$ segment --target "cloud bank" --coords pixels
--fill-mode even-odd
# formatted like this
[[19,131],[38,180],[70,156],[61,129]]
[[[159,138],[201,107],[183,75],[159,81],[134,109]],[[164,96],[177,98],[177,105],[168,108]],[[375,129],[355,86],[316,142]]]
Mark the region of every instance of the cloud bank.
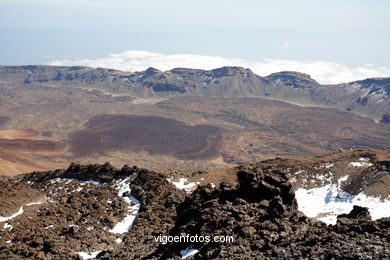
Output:
[[112,54],[105,58],[97,59],[65,60],[59,60],[48,63],[51,65],[64,66],[81,66],[100,67],[116,69],[126,71],[142,71],[149,67],[153,67],[164,71],[179,67],[190,68],[204,69],[208,70],[225,66],[237,66],[249,68],[255,73],[261,76],[265,76],[275,72],[286,71],[296,71],[306,73],[321,84],[334,84],[353,81],[373,77],[390,77],[390,68],[386,67],[379,67],[372,65],[366,65],[358,67],[349,67],[338,63],[321,61],[301,61],[274,59],[266,59],[258,61],[251,61],[239,58],[227,58],[216,56],[185,54],[163,54],[145,51],[136,51],[132,50],[116,54]]

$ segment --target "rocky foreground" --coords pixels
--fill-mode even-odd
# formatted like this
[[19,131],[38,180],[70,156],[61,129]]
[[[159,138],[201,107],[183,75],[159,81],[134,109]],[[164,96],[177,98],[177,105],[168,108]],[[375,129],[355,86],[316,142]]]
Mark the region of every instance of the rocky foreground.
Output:
[[[113,168],[110,164],[81,166],[73,163],[68,169],[51,172],[32,173],[13,179],[0,180],[0,228],[0,259],[85,259],[94,257],[98,259],[181,259],[186,251],[195,253],[186,259],[379,259],[390,259],[390,217],[372,221],[367,209],[355,206],[350,213],[339,216],[336,225],[330,225],[308,218],[298,210],[294,191],[285,174],[279,169],[268,164],[261,164],[236,167],[237,185],[222,182],[217,188],[210,184],[201,186],[190,194],[178,189],[161,174],[134,167]],[[203,242],[187,243],[162,243],[155,240],[158,235],[233,236],[234,242],[227,243]]]

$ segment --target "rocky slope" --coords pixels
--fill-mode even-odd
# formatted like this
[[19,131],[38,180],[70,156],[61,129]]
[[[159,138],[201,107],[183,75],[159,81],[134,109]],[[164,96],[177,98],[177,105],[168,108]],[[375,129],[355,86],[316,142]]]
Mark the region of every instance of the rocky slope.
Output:
[[167,97],[187,95],[193,95],[207,97],[265,97],[303,105],[312,105],[330,107],[345,111],[349,111],[373,118],[379,122],[387,123],[390,109],[390,99],[389,78],[375,78],[335,85],[320,85],[307,74],[295,72],[286,72],[274,73],[265,77],[261,77],[255,74],[249,69],[238,67],[224,67],[208,71],[205,70],[178,68],[165,72],[152,68],[139,72],[124,72],[110,69],[81,67],[27,66],[0,66],[0,81],[4,83],[31,86],[37,85],[54,86],[66,86],[76,88],[89,88],[106,91],[110,93],[125,94],[122,99],[128,95],[130,99],[135,98],[146,98]]
[[[338,172],[333,163],[345,171],[357,160],[362,165],[354,176],[368,171],[390,172],[387,152],[351,151],[332,154],[323,157],[294,160],[275,159],[235,168],[230,174],[236,174],[236,182],[231,183],[225,182],[210,184],[213,175],[203,172],[194,172],[189,181],[204,180],[193,193],[187,188],[192,185],[173,181],[181,176],[172,174],[168,180],[168,175],[127,166],[117,169],[107,163],[103,165],[84,165],[72,164],[68,169],[49,172],[37,172],[0,180],[1,189],[0,204],[1,213],[0,224],[0,258],[11,259],[76,259],[80,258],[115,259],[179,259],[189,254],[188,259],[232,259],[236,258],[259,259],[390,259],[390,218],[371,220],[369,208],[354,206],[351,211],[337,217],[336,225],[329,225],[306,216],[301,212],[294,192],[300,185],[316,185],[310,181],[306,184],[302,181],[311,176],[319,182],[326,177],[324,170]],[[155,241],[159,235],[183,236],[187,234],[201,236],[230,236],[234,241],[220,243],[203,241],[174,243]],[[289,178],[298,178],[301,174],[296,172],[305,167],[300,183]],[[375,181],[387,182],[388,173]],[[314,178],[316,171],[324,177]],[[177,187],[186,188],[187,193]],[[364,162],[358,160],[368,157]]]

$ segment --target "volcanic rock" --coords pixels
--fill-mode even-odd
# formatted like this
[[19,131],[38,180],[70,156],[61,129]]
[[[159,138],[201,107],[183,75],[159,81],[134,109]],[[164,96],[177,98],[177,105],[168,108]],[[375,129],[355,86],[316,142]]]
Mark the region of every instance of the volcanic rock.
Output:
[[[238,183],[234,185],[223,181],[218,188],[211,185],[201,185],[191,194],[186,194],[171,183],[162,174],[134,167],[125,166],[121,169],[117,169],[108,164],[100,165],[81,165],[73,164],[67,169],[50,172],[30,173],[14,181],[31,189],[40,191],[48,198],[48,202],[34,206],[27,207],[24,213],[7,222],[13,228],[1,228],[0,257],[8,259],[30,258],[35,259],[78,259],[76,252],[98,252],[96,259],[181,259],[183,250],[190,248],[198,250],[191,259],[390,259],[390,217],[372,221],[366,208],[355,206],[349,214],[339,215],[336,225],[329,225],[309,218],[299,211],[292,187],[286,176],[278,167],[274,167],[270,164],[241,166],[236,168]],[[140,208],[130,231],[120,234],[114,234],[108,231],[128,214],[128,206],[122,198],[118,196],[117,183],[127,183],[132,191],[123,195],[132,196],[140,202]],[[196,241],[188,241],[163,243],[155,238],[168,235],[173,236],[190,236],[197,237]],[[216,236],[229,240],[217,243],[213,240]],[[210,237],[210,241],[198,238]],[[94,180],[100,183],[89,182],[86,180]]]

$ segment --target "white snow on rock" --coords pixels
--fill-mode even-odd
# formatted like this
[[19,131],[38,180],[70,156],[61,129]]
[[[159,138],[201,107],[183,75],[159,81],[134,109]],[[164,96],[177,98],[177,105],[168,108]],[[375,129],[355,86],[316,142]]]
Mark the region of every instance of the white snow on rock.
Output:
[[351,162],[350,165],[356,167],[369,166],[373,165],[371,163],[363,162]]
[[12,230],[13,228],[13,226],[11,224],[7,223],[6,222],[3,226],[4,229],[7,229]]
[[185,249],[180,252],[182,257],[180,258],[183,259],[184,259],[190,256],[194,255],[199,252],[198,250],[191,247],[189,247]]
[[[140,202],[132,196],[130,195],[122,198],[129,204],[128,208],[130,212],[122,221],[117,223],[110,231],[111,232],[117,234],[122,234],[129,231],[131,228],[140,208]],[[121,198],[126,191],[129,195],[131,190],[128,181],[128,179],[124,179],[115,185],[118,191],[118,196]]]
[[321,175],[316,175],[316,179],[318,180],[325,181],[327,179],[325,175],[323,174]]
[[336,164],[334,163],[327,163],[323,166],[326,168],[330,168],[334,166]]
[[76,181],[78,180],[67,178],[57,178],[50,180],[50,184],[61,183],[61,182],[65,182],[65,184],[69,184],[72,181]]
[[77,254],[84,259],[92,259],[96,258],[96,256],[102,251],[94,251],[92,252],[76,252],[76,254]]
[[74,179],[74,181],[76,181],[80,182],[81,185],[90,184],[92,184],[98,186],[102,185],[103,184],[97,181],[89,180],[85,181],[79,180]]
[[340,186],[342,182],[346,181],[348,179],[349,175],[346,175],[342,177],[337,180],[338,186]]
[[12,219],[23,213],[23,207],[19,207],[21,208],[17,211],[19,212],[17,212],[12,215],[8,217],[4,217],[0,216],[0,222],[4,222]]
[[43,201],[37,201],[39,202],[35,202],[27,203],[26,206],[38,205],[44,203]]
[[347,180],[348,176],[344,176],[338,180],[337,184],[329,184],[325,186],[311,189],[306,189],[300,188],[295,192],[299,210],[303,212],[306,216],[318,219],[328,224],[335,224],[337,220],[337,216],[344,213],[349,213],[352,209],[354,204],[356,205],[368,208],[373,220],[390,216],[390,198],[382,201],[380,198],[368,196],[362,193],[355,195],[350,194],[342,191],[340,186],[343,181]]
[[[12,219],[16,217],[24,212],[23,206],[19,208],[18,212],[17,212],[12,215],[8,217],[6,217],[0,216],[0,222],[4,222]],[[25,205],[26,206],[30,206],[40,204],[44,203],[42,202],[44,201],[39,201],[37,202],[32,202]]]
[[[166,179],[170,182],[178,188],[178,189],[183,190],[187,193],[192,193],[194,187],[200,183],[201,182],[189,182],[188,183],[187,178],[180,178],[178,182],[171,181],[173,180],[171,179]],[[187,185],[186,183],[187,181]]]
[[91,184],[98,185],[96,186],[103,185],[100,182],[92,180],[85,180],[87,181],[81,180],[70,178],[55,178],[50,181],[50,183],[54,184],[55,183],[61,182],[65,182],[65,184],[69,184],[71,181],[75,181],[80,183],[80,185]]

